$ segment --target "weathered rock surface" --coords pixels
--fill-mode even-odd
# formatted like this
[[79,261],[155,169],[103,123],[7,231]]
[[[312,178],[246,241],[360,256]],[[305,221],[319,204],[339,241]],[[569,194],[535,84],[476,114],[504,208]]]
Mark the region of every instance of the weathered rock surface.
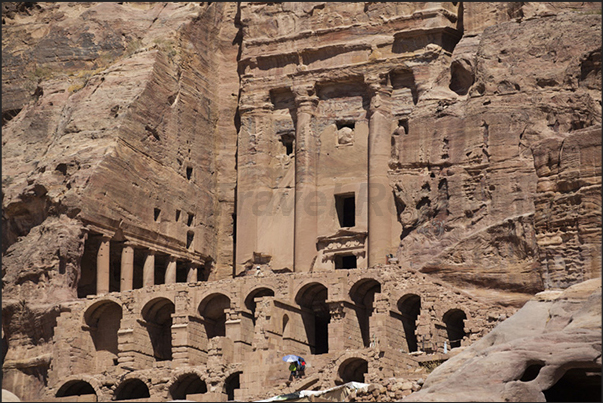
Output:
[[600,401],[601,394],[601,279],[593,279],[572,286],[563,291],[546,291],[537,295],[509,319],[497,326],[492,332],[437,368],[427,377],[421,390],[407,397],[403,401],[557,401],[565,399],[576,401]]
[[489,27],[477,35],[462,38],[452,54],[450,88],[460,95],[437,100],[437,109],[427,107],[433,89],[420,97],[429,99],[411,114],[408,132],[399,139],[399,156],[392,174],[400,219],[403,225],[400,258],[425,272],[430,272],[458,285],[496,288],[530,294],[547,288],[564,286],[599,275],[601,231],[600,198],[593,196],[601,190],[601,111],[600,78],[600,17],[569,12],[520,22],[510,21]]

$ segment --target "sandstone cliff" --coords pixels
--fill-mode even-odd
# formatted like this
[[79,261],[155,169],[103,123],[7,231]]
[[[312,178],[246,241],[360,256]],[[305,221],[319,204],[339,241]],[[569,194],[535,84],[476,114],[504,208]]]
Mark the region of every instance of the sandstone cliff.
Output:
[[455,283],[530,293],[553,287],[564,287],[577,281],[598,276],[600,265],[600,234],[593,237],[600,222],[600,133],[601,129],[600,84],[594,77],[600,74],[600,67],[599,16],[565,13],[541,18],[505,22],[487,28],[477,35],[463,37],[452,55],[450,87],[456,94],[440,85],[426,90],[410,119],[408,132],[400,139],[399,159],[392,174],[403,228],[400,251],[401,259]]

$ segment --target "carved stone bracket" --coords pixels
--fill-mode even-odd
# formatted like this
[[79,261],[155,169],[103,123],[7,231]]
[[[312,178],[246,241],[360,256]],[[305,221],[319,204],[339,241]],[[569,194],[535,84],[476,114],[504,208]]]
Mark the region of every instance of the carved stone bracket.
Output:
[[310,111],[315,108],[318,103],[318,98],[316,95],[315,83],[306,83],[293,86],[291,89],[295,96],[295,103],[298,111]]
[[368,86],[371,99],[369,109],[369,113],[371,114],[378,111],[382,111],[391,109],[390,101],[392,90],[392,88],[388,81],[388,74],[374,74],[366,75],[364,78],[364,83]]
[[341,252],[351,252],[354,256],[365,255],[365,244],[367,233],[365,232],[345,230],[339,230],[336,234],[325,237],[319,237],[317,243],[318,250],[323,252],[323,261],[326,261],[334,259],[335,255]]
[[331,321],[339,321],[344,319],[346,313],[345,309],[345,305],[344,301],[337,301],[335,302],[328,302],[329,313],[331,318]]

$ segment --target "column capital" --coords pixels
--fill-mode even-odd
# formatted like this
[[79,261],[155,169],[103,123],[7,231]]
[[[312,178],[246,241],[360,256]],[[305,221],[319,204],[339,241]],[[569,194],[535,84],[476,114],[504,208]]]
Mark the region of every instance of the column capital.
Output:
[[367,73],[364,77],[364,83],[372,89],[379,90],[381,87],[388,86],[388,75],[383,73]]
[[315,83],[308,83],[298,84],[291,87],[291,89],[295,97],[295,103],[298,108],[313,107],[317,104],[318,100],[316,93]]
[[342,320],[345,316],[346,312],[345,311],[345,303],[342,301],[332,301],[327,303],[329,309],[329,313],[331,317],[331,320],[336,321]]
[[379,111],[385,112],[385,109],[390,109],[390,100],[392,89],[392,87],[388,81],[387,74],[372,74],[364,76],[364,81],[368,88],[371,97],[369,109],[370,114]]

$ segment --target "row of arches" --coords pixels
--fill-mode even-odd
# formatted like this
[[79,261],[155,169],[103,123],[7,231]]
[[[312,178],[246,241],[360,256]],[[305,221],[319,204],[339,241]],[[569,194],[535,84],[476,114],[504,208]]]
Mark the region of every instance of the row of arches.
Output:
[[[196,373],[185,373],[173,381],[168,388],[169,399],[174,400],[183,400],[187,398],[187,395],[207,393],[208,389],[206,382]],[[150,398],[149,384],[138,378],[130,378],[120,383],[116,388],[113,394],[113,400],[125,400]],[[96,395],[98,398],[98,391],[86,380],[77,379],[68,381],[59,388],[55,395],[58,398],[73,396],[90,395]],[[234,391],[240,388],[240,378],[241,372],[235,372],[225,378],[222,388],[223,393],[227,395],[229,400],[234,400]]]
[[[328,301],[328,288],[320,282],[312,282],[301,287],[294,298],[295,304],[299,307],[311,354],[323,354],[329,352],[329,325],[331,321],[331,309]],[[142,308],[140,322],[146,328],[152,346],[154,359],[158,361],[172,360],[172,318],[175,313],[175,303],[166,297],[157,297],[147,302]],[[122,306],[116,301],[104,299],[90,306],[86,311],[84,317],[97,351],[107,351],[117,364],[118,342],[117,336],[122,316]],[[362,339],[362,346],[370,348],[371,340],[370,320],[375,307],[375,296],[381,292],[381,285],[376,279],[361,279],[350,288],[349,295],[358,321],[357,325]],[[226,335],[227,312],[231,309],[232,303],[230,296],[217,292],[207,296],[199,303],[197,312],[202,320],[207,339]],[[391,313],[399,319],[406,344],[405,349],[409,352],[418,351],[420,347],[417,331],[419,317],[421,313],[421,298],[418,294],[408,293],[399,298],[396,304],[397,311]],[[441,319],[445,326],[447,342],[450,348],[459,347],[462,339],[466,336],[464,321],[468,318],[463,310],[453,307],[445,313]],[[244,300],[245,308],[250,311],[255,325],[256,298],[276,295],[271,287],[259,287],[250,291]],[[284,338],[291,318],[285,313],[282,317],[282,334]]]

